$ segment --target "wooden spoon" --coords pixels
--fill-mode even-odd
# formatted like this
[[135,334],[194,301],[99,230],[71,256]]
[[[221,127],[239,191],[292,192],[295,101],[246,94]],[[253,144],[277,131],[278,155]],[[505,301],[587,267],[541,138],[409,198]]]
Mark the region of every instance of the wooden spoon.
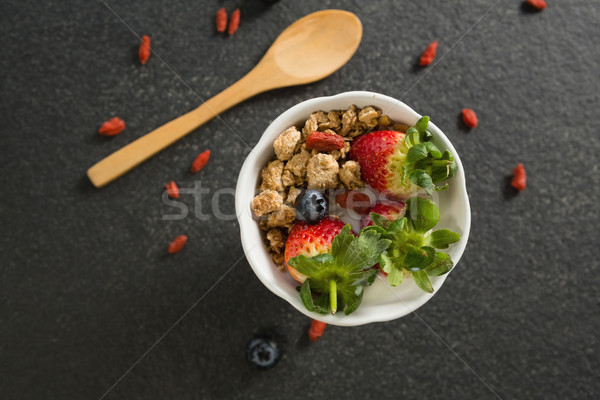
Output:
[[362,35],[362,26],[360,20],[350,12],[338,10],[322,10],[308,15],[296,21],[280,34],[258,64],[246,75],[234,84],[193,110],[147,134],[110,155],[93,166],[86,173],[96,187],[101,187],[114,180],[224,111],[246,99],[270,89],[309,83],[322,79],[336,71],[348,61],[358,48]]

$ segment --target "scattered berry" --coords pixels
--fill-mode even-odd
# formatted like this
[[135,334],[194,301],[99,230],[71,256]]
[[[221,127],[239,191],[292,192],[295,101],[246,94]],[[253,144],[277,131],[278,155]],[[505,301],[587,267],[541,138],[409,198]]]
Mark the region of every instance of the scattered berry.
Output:
[[513,177],[511,182],[511,186],[520,191],[523,191],[526,187],[526,173],[524,167],[522,163],[520,163],[514,168],[513,173]]
[[186,243],[188,239],[188,236],[184,235],[179,235],[169,244],[168,249],[168,253],[173,254],[178,252],[182,250]]
[[423,67],[431,64],[435,58],[438,45],[438,41],[435,41],[430,44],[422,54],[419,61],[419,65]]
[[171,181],[165,185],[165,188],[167,192],[168,196],[174,199],[179,198],[179,190],[177,184],[173,181]]
[[109,120],[103,123],[101,127],[99,128],[98,133],[105,136],[114,136],[122,132],[125,128],[125,123],[122,119],[117,117],[114,117]]
[[281,351],[276,342],[271,339],[263,337],[256,337],[247,344],[246,354],[248,361],[257,367],[263,369],[267,369],[276,365],[281,356]]
[[547,4],[545,0],[526,0],[526,3],[537,10],[541,11],[547,7]]
[[227,25],[227,14],[226,9],[223,7],[218,10],[218,11],[216,15],[216,30],[221,33],[226,31]]
[[322,336],[327,325],[326,323],[316,320],[312,320],[310,328],[308,333],[309,337],[310,342],[315,342]]
[[148,35],[144,35],[142,38],[138,54],[139,60],[142,65],[146,64],[150,56],[150,42],[151,44],[150,38]]
[[344,147],[344,138],[336,133],[332,133],[315,131],[310,134],[306,140],[306,146],[310,149],[315,149],[319,151],[324,152],[336,150],[340,149]]
[[206,164],[209,160],[211,154],[210,150],[207,150],[199,154],[193,162],[190,169],[192,173],[196,173],[203,169]]
[[462,115],[463,121],[467,126],[471,128],[475,128],[477,126],[478,122],[477,116],[473,110],[466,108],[462,110]]
[[297,219],[312,224],[316,224],[328,214],[328,203],[323,193],[316,190],[307,189],[300,193],[296,199],[295,204]]
[[239,7],[232,13],[229,23],[228,29],[228,33],[229,35],[233,35],[237,30],[239,26],[241,14]]
[[370,206],[370,199],[367,194],[355,191],[346,191],[337,195],[336,196],[336,202],[340,207],[345,208],[351,209],[356,212],[360,214],[364,214],[369,210]]

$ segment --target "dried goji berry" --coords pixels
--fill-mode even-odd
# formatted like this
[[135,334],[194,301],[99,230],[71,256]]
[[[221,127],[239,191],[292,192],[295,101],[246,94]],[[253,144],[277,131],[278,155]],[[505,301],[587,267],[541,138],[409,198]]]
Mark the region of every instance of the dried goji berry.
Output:
[[211,154],[210,150],[207,150],[199,154],[193,162],[190,169],[192,173],[196,173],[200,171],[206,164],[209,160]]
[[337,195],[336,196],[336,202],[343,208],[348,208],[353,210],[360,214],[364,214],[369,211],[370,207],[370,199],[368,195],[364,193],[353,191],[346,191]]
[[526,173],[523,164],[520,163],[514,168],[513,173],[513,177],[511,183],[512,187],[520,191],[524,190],[526,187]]
[[545,0],[526,0],[526,3],[538,10],[542,10],[546,8],[547,6],[547,4]]
[[311,149],[316,149],[316,150],[325,152],[340,149],[344,147],[344,138],[336,133],[314,131],[310,134],[306,140],[306,146]]
[[167,191],[168,196],[175,199],[179,197],[179,191],[178,187],[174,181],[171,181],[165,185],[165,187]]
[[188,236],[184,235],[180,235],[173,239],[172,242],[169,244],[168,249],[168,253],[172,254],[181,251],[188,239]]
[[478,122],[477,116],[473,110],[465,108],[466,109],[462,109],[462,115],[463,121],[467,126],[471,128],[475,128],[477,126]]
[[422,54],[419,61],[420,66],[426,66],[432,63],[435,58],[438,45],[438,43],[439,42],[435,41],[430,44],[429,45]]
[[142,38],[139,49],[139,53],[138,54],[140,63],[143,65],[147,62],[150,56],[150,38],[148,35],[144,35]]
[[228,34],[231,35],[236,32],[239,26],[241,15],[240,9],[238,7],[232,14],[229,23],[228,30]]
[[226,9],[223,7],[218,10],[218,11],[216,15],[216,28],[217,32],[225,32],[225,31],[227,27],[227,14]]
[[317,341],[323,334],[325,329],[327,325],[326,323],[316,320],[312,320],[311,325],[311,326],[308,333],[310,341],[313,342]]
[[115,136],[121,132],[126,128],[125,123],[120,117],[114,117],[109,120],[103,123],[101,127],[99,128],[98,133],[105,136]]

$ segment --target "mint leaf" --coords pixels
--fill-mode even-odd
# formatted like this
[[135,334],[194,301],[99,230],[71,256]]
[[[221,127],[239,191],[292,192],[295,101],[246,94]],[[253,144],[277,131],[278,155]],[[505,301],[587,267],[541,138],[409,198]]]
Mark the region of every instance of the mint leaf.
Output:
[[453,263],[449,255],[441,252],[437,252],[435,259],[424,271],[430,276],[438,276],[443,275],[450,271],[453,267]]
[[412,197],[406,201],[406,210],[405,215],[412,226],[417,232],[424,233],[433,228],[440,220],[439,209],[432,201],[419,197]]
[[460,240],[460,236],[458,233],[445,229],[433,231],[425,237],[426,244],[438,249],[444,249],[448,248],[450,244],[458,242]]

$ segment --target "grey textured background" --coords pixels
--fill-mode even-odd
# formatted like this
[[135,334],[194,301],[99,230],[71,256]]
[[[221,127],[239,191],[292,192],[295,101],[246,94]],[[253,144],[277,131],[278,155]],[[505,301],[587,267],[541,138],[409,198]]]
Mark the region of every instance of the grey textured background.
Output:
[[[222,4],[233,10],[234,1],[183,0],[107,1],[118,17],[98,1],[5,1],[1,3],[0,242],[0,395],[2,399],[101,399],[189,399],[402,398],[455,399],[587,399],[599,397],[599,332],[598,155],[600,148],[600,1],[552,1],[543,13],[531,13],[518,0],[404,1],[282,1],[269,8],[256,0],[243,2],[242,25],[231,39],[214,32],[213,15]],[[183,189],[197,182],[211,189],[234,188],[241,163],[266,126],[282,111],[305,99],[350,90],[372,90],[399,98],[431,118],[451,138],[465,165],[473,216],[470,242],[461,263],[437,295],[416,313],[396,321],[353,328],[329,327],[321,341],[309,345],[305,334],[310,321],[263,287],[244,260],[235,220],[185,218],[180,221],[164,221],[161,216],[172,211],[161,200],[163,183],[174,178]],[[319,83],[262,94],[230,110],[121,179],[99,191],[84,176],[88,167],[113,151],[188,110],[235,81],[258,61],[277,34],[297,18],[322,8],[342,8],[356,13],[364,23],[364,41],[347,66]],[[257,331],[275,330],[286,350],[277,368],[257,372],[244,359],[245,344]],[[518,196],[507,187],[507,178],[518,161],[527,166],[528,188]],[[120,136],[106,139],[96,134],[99,125],[114,114],[124,118],[128,127]],[[414,67],[421,52],[434,38],[440,41],[437,66],[426,70]],[[143,67],[136,62],[138,38],[131,32],[151,35],[155,56]],[[213,154],[208,168],[193,177],[186,171],[195,155],[208,147]],[[458,119],[462,107],[475,108],[481,125],[467,132]],[[181,232],[191,237],[183,253],[167,256],[166,244]],[[233,196],[224,195],[222,212],[233,213]],[[211,210],[208,196],[202,203],[203,211]],[[192,208],[191,196],[181,197]]]

